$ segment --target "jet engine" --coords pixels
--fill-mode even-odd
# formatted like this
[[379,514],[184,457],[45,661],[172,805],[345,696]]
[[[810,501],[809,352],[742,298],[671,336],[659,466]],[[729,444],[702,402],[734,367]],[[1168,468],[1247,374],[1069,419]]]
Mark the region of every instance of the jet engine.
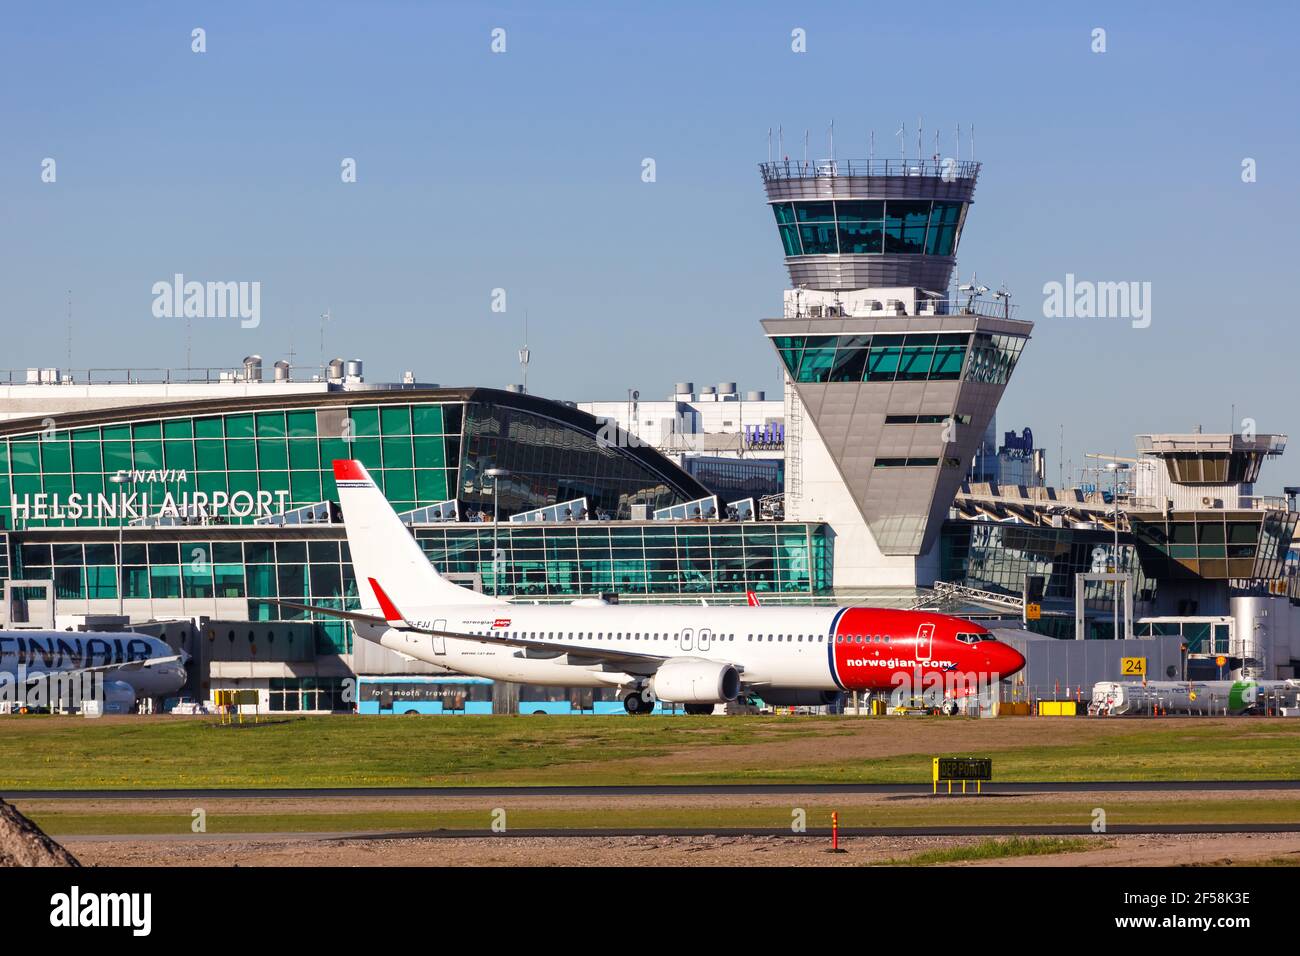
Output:
[[719,703],[733,700],[738,696],[740,688],[740,674],[733,664],[693,658],[678,658],[665,662],[658,669],[649,683],[654,695],[661,700],[673,703]]

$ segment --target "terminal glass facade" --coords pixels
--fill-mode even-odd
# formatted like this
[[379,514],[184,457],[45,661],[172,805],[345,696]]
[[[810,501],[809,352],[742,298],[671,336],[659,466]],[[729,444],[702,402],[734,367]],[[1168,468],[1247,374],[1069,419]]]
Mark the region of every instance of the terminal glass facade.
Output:
[[[638,522],[592,522],[561,524],[500,525],[496,538],[501,556],[494,570],[492,525],[452,523],[415,527],[414,535],[436,568],[457,578],[480,581],[483,591],[507,597],[580,597],[615,591],[629,595],[778,593],[811,595],[831,588],[831,544],[822,525],[770,522]],[[217,540],[203,529],[132,529],[122,547],[125,599],[172,602],[179,612],[214,615],[213,599],[246,599],[249,621],[302,620],[310,615],[277,605],[272,598],[347,610],[359,607],[358,589],[342,527],[331,526],[309,529],[248,529],[249,540]],[[117,600],[117,540],[87,541],[64,532],[32,531],[18,535],[10,574],[14,579],[53,580],[56,598],[64,601]],[[316,622],[320,653],[350,651],[349,626],[343,621],[322,618]]]

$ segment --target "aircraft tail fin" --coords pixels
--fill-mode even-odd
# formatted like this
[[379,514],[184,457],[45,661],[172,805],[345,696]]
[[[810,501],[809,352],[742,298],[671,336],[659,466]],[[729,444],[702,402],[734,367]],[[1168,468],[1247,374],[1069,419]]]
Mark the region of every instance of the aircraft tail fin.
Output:
[[[462,604],[501,604],[499,599],[457,585],[439,574],[377,486],[362,463],[355,460],[335,460],[333,467],[353,567],[364,606],[368,608],[391,606],[419,607]],[[382,601],[371,581],[380,581],[388,599]]]

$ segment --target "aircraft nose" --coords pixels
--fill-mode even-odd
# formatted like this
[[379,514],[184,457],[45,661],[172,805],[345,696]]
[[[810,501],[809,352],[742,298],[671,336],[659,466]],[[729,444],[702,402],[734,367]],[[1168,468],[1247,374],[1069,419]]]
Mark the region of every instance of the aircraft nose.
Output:
[[1003,644],[999,656],[999,672],[1002,678],[1010,677],[1024,668],[1026,662],[1024,656],[1014,648]]

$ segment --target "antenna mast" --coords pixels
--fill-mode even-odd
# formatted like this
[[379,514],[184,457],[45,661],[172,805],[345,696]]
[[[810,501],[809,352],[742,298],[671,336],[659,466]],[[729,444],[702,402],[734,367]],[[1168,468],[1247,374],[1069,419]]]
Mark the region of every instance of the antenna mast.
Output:
[[527,378],[528,366],[530,359],[530,350],[528,346],[528,311],[525,309],[525,333],[524,337],[525,341],[523,347],[519,350],[518,354],[522,372],[522,387],[525,394],[527,393]]

